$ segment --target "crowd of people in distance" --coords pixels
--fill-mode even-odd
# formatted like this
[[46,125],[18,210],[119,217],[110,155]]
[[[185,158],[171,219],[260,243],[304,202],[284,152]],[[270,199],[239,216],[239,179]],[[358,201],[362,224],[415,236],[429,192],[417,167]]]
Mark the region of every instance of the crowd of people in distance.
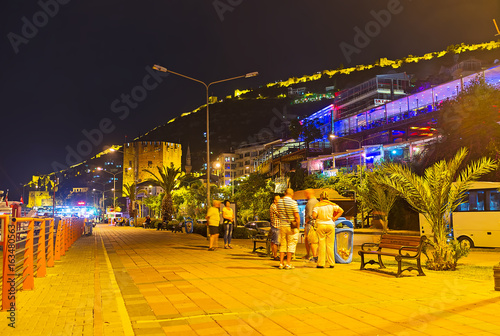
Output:
[[[307,255],[302,258],[317,264],[316,268],[323,268],[328,265],[332,269],[335,264],[334,250],[335,228],[335,222],[344,212],[340,206],[328,200],[328,195],[326,191],[321,192],[319,202],[316,198],[312,189],[307,189],[306,194],[307,202],[305,212],[305,242]],[[278,269],[293,269],[292,258],[295,253],[300,233],[300,218],[298,204],[293,198],[294,191],[290,188],[285,191],[283,198],[276,194],[270,207],[270,219],[271,227],[269,233],[271,244],[272,258],[280,263]],[[209,232],[209,251],[215,251],[218,247],[220,212],[220,201],[214,200],[206,215],[207,224]],[[230,202],[226,199],[222,212],[224,231],[224,248],[231,249],[231,238],[234,225],[234,213],[230,206]]]

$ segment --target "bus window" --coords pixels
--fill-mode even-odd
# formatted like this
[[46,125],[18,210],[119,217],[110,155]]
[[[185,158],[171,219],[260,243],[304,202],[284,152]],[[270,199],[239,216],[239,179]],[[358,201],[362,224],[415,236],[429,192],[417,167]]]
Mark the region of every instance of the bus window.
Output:
[[491,190],[490,193],[489,206],[489,210],[492,211],[500,211],[500,192],[496,190]]
[[469,211],[469,192],[466,192],[464,196],[464,203],[461,204],[457,207],[455,211],[459,212],[468,211]]
[[470,205],[470,211],[484,211],[485,191],[483,190],[478,190],[476,191],[472,191],[471,190],[469,199]]

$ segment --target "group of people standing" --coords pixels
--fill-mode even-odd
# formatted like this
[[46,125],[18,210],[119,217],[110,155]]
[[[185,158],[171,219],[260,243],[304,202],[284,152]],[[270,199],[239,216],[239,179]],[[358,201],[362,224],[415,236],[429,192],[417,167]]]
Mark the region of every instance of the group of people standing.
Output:
[[[317,268],[324,268],[327,264],[331,268],[335,266],[334,250],[335,228],[335,222],[343,213],[343,209],[336,204],[329,201],[327,191],[321,192],[319,202],[316,198],[312,189],[308,189],[305,194],[308,200],[305,211],[305,241],[307,254],[303,258],[317,263]],[[293,198],[294,192],[291,188],[287,188],[283,197],[275,196],[270,208],[270,219],[271,227],[270,232],[271,248],[274,260],[280,260],[279,269],[293,269],[292,258],[295,253],[300,231],[300,218],[298,204]],[[209,251],[215,251],[218,247],[220,212],[220,201],[214,200],[213,205],[208,211],[206,216],[209,233]],[[222,212],[224,231],[224,248],[231,249],[231,239],[235,218],[229,200],[225,200]]]
[[[335,222],[343,213],[343,209],[328,200],[328,195],[326,191],[321,192],[319,201],[315,198],[313,189],[306,190],[307,201],[305,212],[305,241],[307,254],[304,258],[317,263],[317,268],[324,268],[328,262],[329,268],[333,268],[335,264],[334,251],[335,227]],[[293,198],[294,191],[290,188],[285,191],[284,197],[275,196],[273,203],[270,208],[271,228],[271,238],[273,259],[280,260],[279,269],[292,269],[295,267],[290,263],[295,252],[300,232],[299,228],[300,222],[300,216],[297,202]],[[279,248],[279,257],[277,254]]]
[[[219,229],[220,215],[219,210],[221,202],[217,200],[213,200],[213,205],[208,211],[206,217],[209,232],[208,233],[210,237],[209,240],[209,251],[215,251],[218,247]],[[225,199],[224,204],[224,209],[223,207],[222,212],[224,231],[224,249],[232,249],[231,244],[230,246],[235,219],[233,210],[230,206],[230,201]]]

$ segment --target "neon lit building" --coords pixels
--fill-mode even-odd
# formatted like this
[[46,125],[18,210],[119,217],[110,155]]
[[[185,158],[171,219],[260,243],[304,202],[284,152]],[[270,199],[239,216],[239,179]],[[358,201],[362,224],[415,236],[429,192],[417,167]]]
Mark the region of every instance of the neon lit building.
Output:
[[454,80],[382,105],[361,111],[355,115],[342,117],[338,114],[339,117],[334,119],[333,133],[339,137],[360,133],[367,130],[371,130],[376,131],[377,128],[407,120],[438,110],[440,104],[444,101],[455,98],[464,88],[472,83],[478,74],[483,75],[488,84],[496,86],[500,88],[500,64],[484,71]]

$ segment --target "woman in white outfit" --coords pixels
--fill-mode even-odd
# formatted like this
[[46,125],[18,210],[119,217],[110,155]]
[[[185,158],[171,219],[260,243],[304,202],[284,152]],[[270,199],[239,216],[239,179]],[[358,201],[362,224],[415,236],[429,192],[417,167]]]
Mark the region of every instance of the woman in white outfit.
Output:
[[344,213],[343,209],[336,204],[328,201],[328,193],[324,190],[320,195],[320,202],[317,203],[313,209],[313,217],[316,221],[316,228],[319,240],[317,268],[324,268],[327,261],[330,268],[333,268],[335,263],[334,252],[335,228],[335,221]]

